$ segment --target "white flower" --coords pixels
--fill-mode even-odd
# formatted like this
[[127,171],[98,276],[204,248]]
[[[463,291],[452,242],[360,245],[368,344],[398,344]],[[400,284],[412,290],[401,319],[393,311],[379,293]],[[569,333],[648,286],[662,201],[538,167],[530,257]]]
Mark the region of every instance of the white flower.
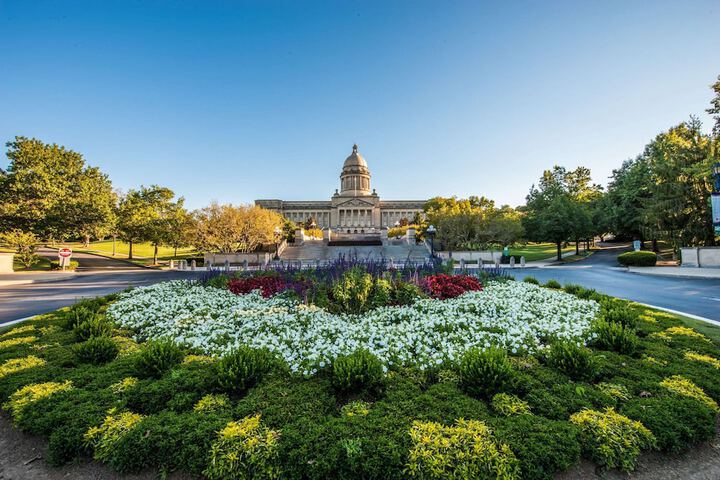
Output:
[[239,296],[227,291],[183,281],[173,281],[135,289],[124,293],[108,308],[108,315],[121,326],[134,329],[138,340],[168,337],[212,355],[221,355],[242,344],[254,347],[264,347],[276,353],[288,363],[292,372],[312,375],[339,356],[365,347],[379,357],[385,365],[400,364],[426,368],[459,358],[467,349],[478,346],[482,348],[498,345],[516,354],[541,350],[550,338],[567,338],[582,342],[587,339],[591,320],[597,315],[599,308],[596,302],[578,299],[563,292],[518,282],[492,283],[480,292],[469,292],[459,297],[443,301],[425,299],[408,306],[378,308],[361,316],[332,314],[320,308],[300,304],[281,296],[266,299],[256,292]]

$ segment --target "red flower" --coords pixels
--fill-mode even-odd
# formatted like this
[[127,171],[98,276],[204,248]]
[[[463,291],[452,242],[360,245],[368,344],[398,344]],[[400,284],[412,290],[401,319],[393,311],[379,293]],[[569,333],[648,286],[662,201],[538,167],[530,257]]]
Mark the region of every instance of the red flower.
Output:
[[260,277],[241,278],[228,281],[228,289],[237,295],[250,293],[255,290],[261,290],[262,296],[266,298],[273,296],[287,289],[289,287],[283,278],[272,276],[258,276]]
[[483,287],[479,280],[475,277],[464,275],[457,275],[438,274],[427,276],[422,280],[421,285],[424,291],[433,298],[444,300],[450,298],[454,298],[463,294],[468,291],[481,291]]

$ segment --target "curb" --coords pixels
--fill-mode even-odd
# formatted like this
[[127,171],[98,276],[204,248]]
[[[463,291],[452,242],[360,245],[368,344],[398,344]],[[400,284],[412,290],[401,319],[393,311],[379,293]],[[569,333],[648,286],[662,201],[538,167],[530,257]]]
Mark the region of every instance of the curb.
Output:
[[650,276],[672,277],[686,279],[695,279],[716,280],[720,280],[720,276],[706,276],[690,275],[682,273],[678,274],[672,273],[651,273],[640,271],[633,271],[626,267],[617,267],[618,270],[623,270],[631,274]]
[[635,303],[659,310],[690,318],[711,324],[720,327],[720,321],[715,320],[700,316],[679,311],[667,308],[640,302],[635,302]]
[[[72,274],[62,278],[49,278],[39,279],[5,280],[0,280],[0,287],[33,284],[38,283],[49,283],[60,282],[70,280],[78,277],[78,274]],[[58,273],[58,275],[64,275],[66,274]]]

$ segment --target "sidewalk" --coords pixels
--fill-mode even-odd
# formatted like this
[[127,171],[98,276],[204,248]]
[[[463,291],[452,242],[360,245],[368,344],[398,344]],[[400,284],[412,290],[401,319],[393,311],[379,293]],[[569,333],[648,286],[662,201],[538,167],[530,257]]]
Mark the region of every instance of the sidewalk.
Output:
[[8,286],[29,284],[43,282],[43,283],[69,280],[77,277],[77,274],[73,272],[63,272],[60,271],[56,272],[18,273],[0,274],[0,287]]
[[655,275],[681,277],[694,278],[699,278],[720,279],[720,268],[700,268],[692,267],[670,266],[663,266],[659,267],[628,267],[627,272],[646,275]]

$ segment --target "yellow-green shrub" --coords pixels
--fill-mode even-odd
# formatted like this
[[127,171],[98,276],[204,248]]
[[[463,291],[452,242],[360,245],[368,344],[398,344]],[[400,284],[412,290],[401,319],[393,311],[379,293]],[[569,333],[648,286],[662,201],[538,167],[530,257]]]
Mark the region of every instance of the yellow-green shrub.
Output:
[[200,412],[205,411],[212,411],[221,410],[230,407],[230,401],[227,395],[223,394],[207,394],[200,399],[194,406],[194,411]]
[[674,375],[663,380],[660,385],[678,395],[690,397],[700,401],[708,406],[716,412],[720,412],[718,405],[715,400],[710,397],[698,386],[688,379],[679,375]]
[[7,375],[31,368],[44,365],[47,361],[32,355],[26,357],[6,360],[0,367],[0,379]]
[[506,416],[520,415],[527,414],[531,414],[529,404],[516,396],[511,394],[499,393],[492,397],[491,405],[494,410],[499,413]]
[[118,441],[142,420],[144,416],[127,411],[119,413],[113,408],[107,412],[107,415],[100,426],[92,427],[85,433],[84,438],[86,444],[94,450],[94,459],[105,461],[109,459]]
[[239,421],[229,422],[225,428],[218,433],[218,437],[211,447],[211,457],[209,466],[203,473],[210,480],[276,479],[281,475],[278,466],[278,445],[279,433],[262,426],[260,422],[261,418],[260,413],[252,416],[248,416]]
[[695,352],[685,352],[684,358],[690,360],[703,362],[713,366],[717,369],[720,369],[720,360],[711,356],[707,355],[700,354]]
[[641,423],[630,419],[615,412],[613,408],[608,408],[603,412],[592,410],[584,410],[574,414],[570,417],[570,421],[581,428],[581,442],[585,451],[598,463],[608,468],[619,468],[626,471],[632,470],[642,449],[654,447],[656,441],[654,435]]
[[132,339],[127,337],[121,336],[113,336],[112,339],[117,346],[119,351],[117,356],[126,356],[134,353],[140,350],[139,344]]
[[216,359],[212,357],[205,355],[200,355],[190,354],[185,356],[182,362],[183,365],[187,365],[193,363],[213,363]]
[[354,401],[344,405],[341,409],[341,413],[345,416],[351,417],[356,416],[365,416],[369,414],[370,410],[370,405],[368,402],[360,401]]
[[9,340],[0,341],[0,349],[4,349],[23,344],[28,344],[36,341],[38,337],[32,336],[25,337],[20,337],[8,339]]
[[15,328],[6,332],[1,335],[0,334],[0,339],[9,337],[20,334],[25,333],[31,332],[35,330],[35,326],[33,325],[26,325],[24,326]]
[[597,385],[597,388],[602,392],[620,401],[625,401],[629,400],[631,396],[630,393],[626,387],[622,385],[602,382]]
[[138,379],[135,377],[125,377],[120,381],[109,386],[111,391],[116,394],[120,394],[126,392],[132,388],[138,383]]
[[670,327],[665,330],[661,332],[655,332],[649,336],[659,338],[665,340],[671,340],[673,336],[686,336],[701,339],[705,341],[710,341],[704,335],[690,328],[681,326],[673,326],[675,327]]
[[520,478],[519,462],[508,446],[495,441],[489,428],[482,421],[458,419],[454,426],[447,426],[434,422],[414,422],[410,432],[412,444],[406,471],[410,477],[425,479],[448,479],[461,480],[502,479],[507,480]]
[[72,382],[66,381],[63,383],[49,382],[27,385],[19,389],[10,395],[8,402],[4,404],[3,408],[10,411],[11,415],[16,422],[22,419],[23,409],[30,404],[55,393],[72,389]]

